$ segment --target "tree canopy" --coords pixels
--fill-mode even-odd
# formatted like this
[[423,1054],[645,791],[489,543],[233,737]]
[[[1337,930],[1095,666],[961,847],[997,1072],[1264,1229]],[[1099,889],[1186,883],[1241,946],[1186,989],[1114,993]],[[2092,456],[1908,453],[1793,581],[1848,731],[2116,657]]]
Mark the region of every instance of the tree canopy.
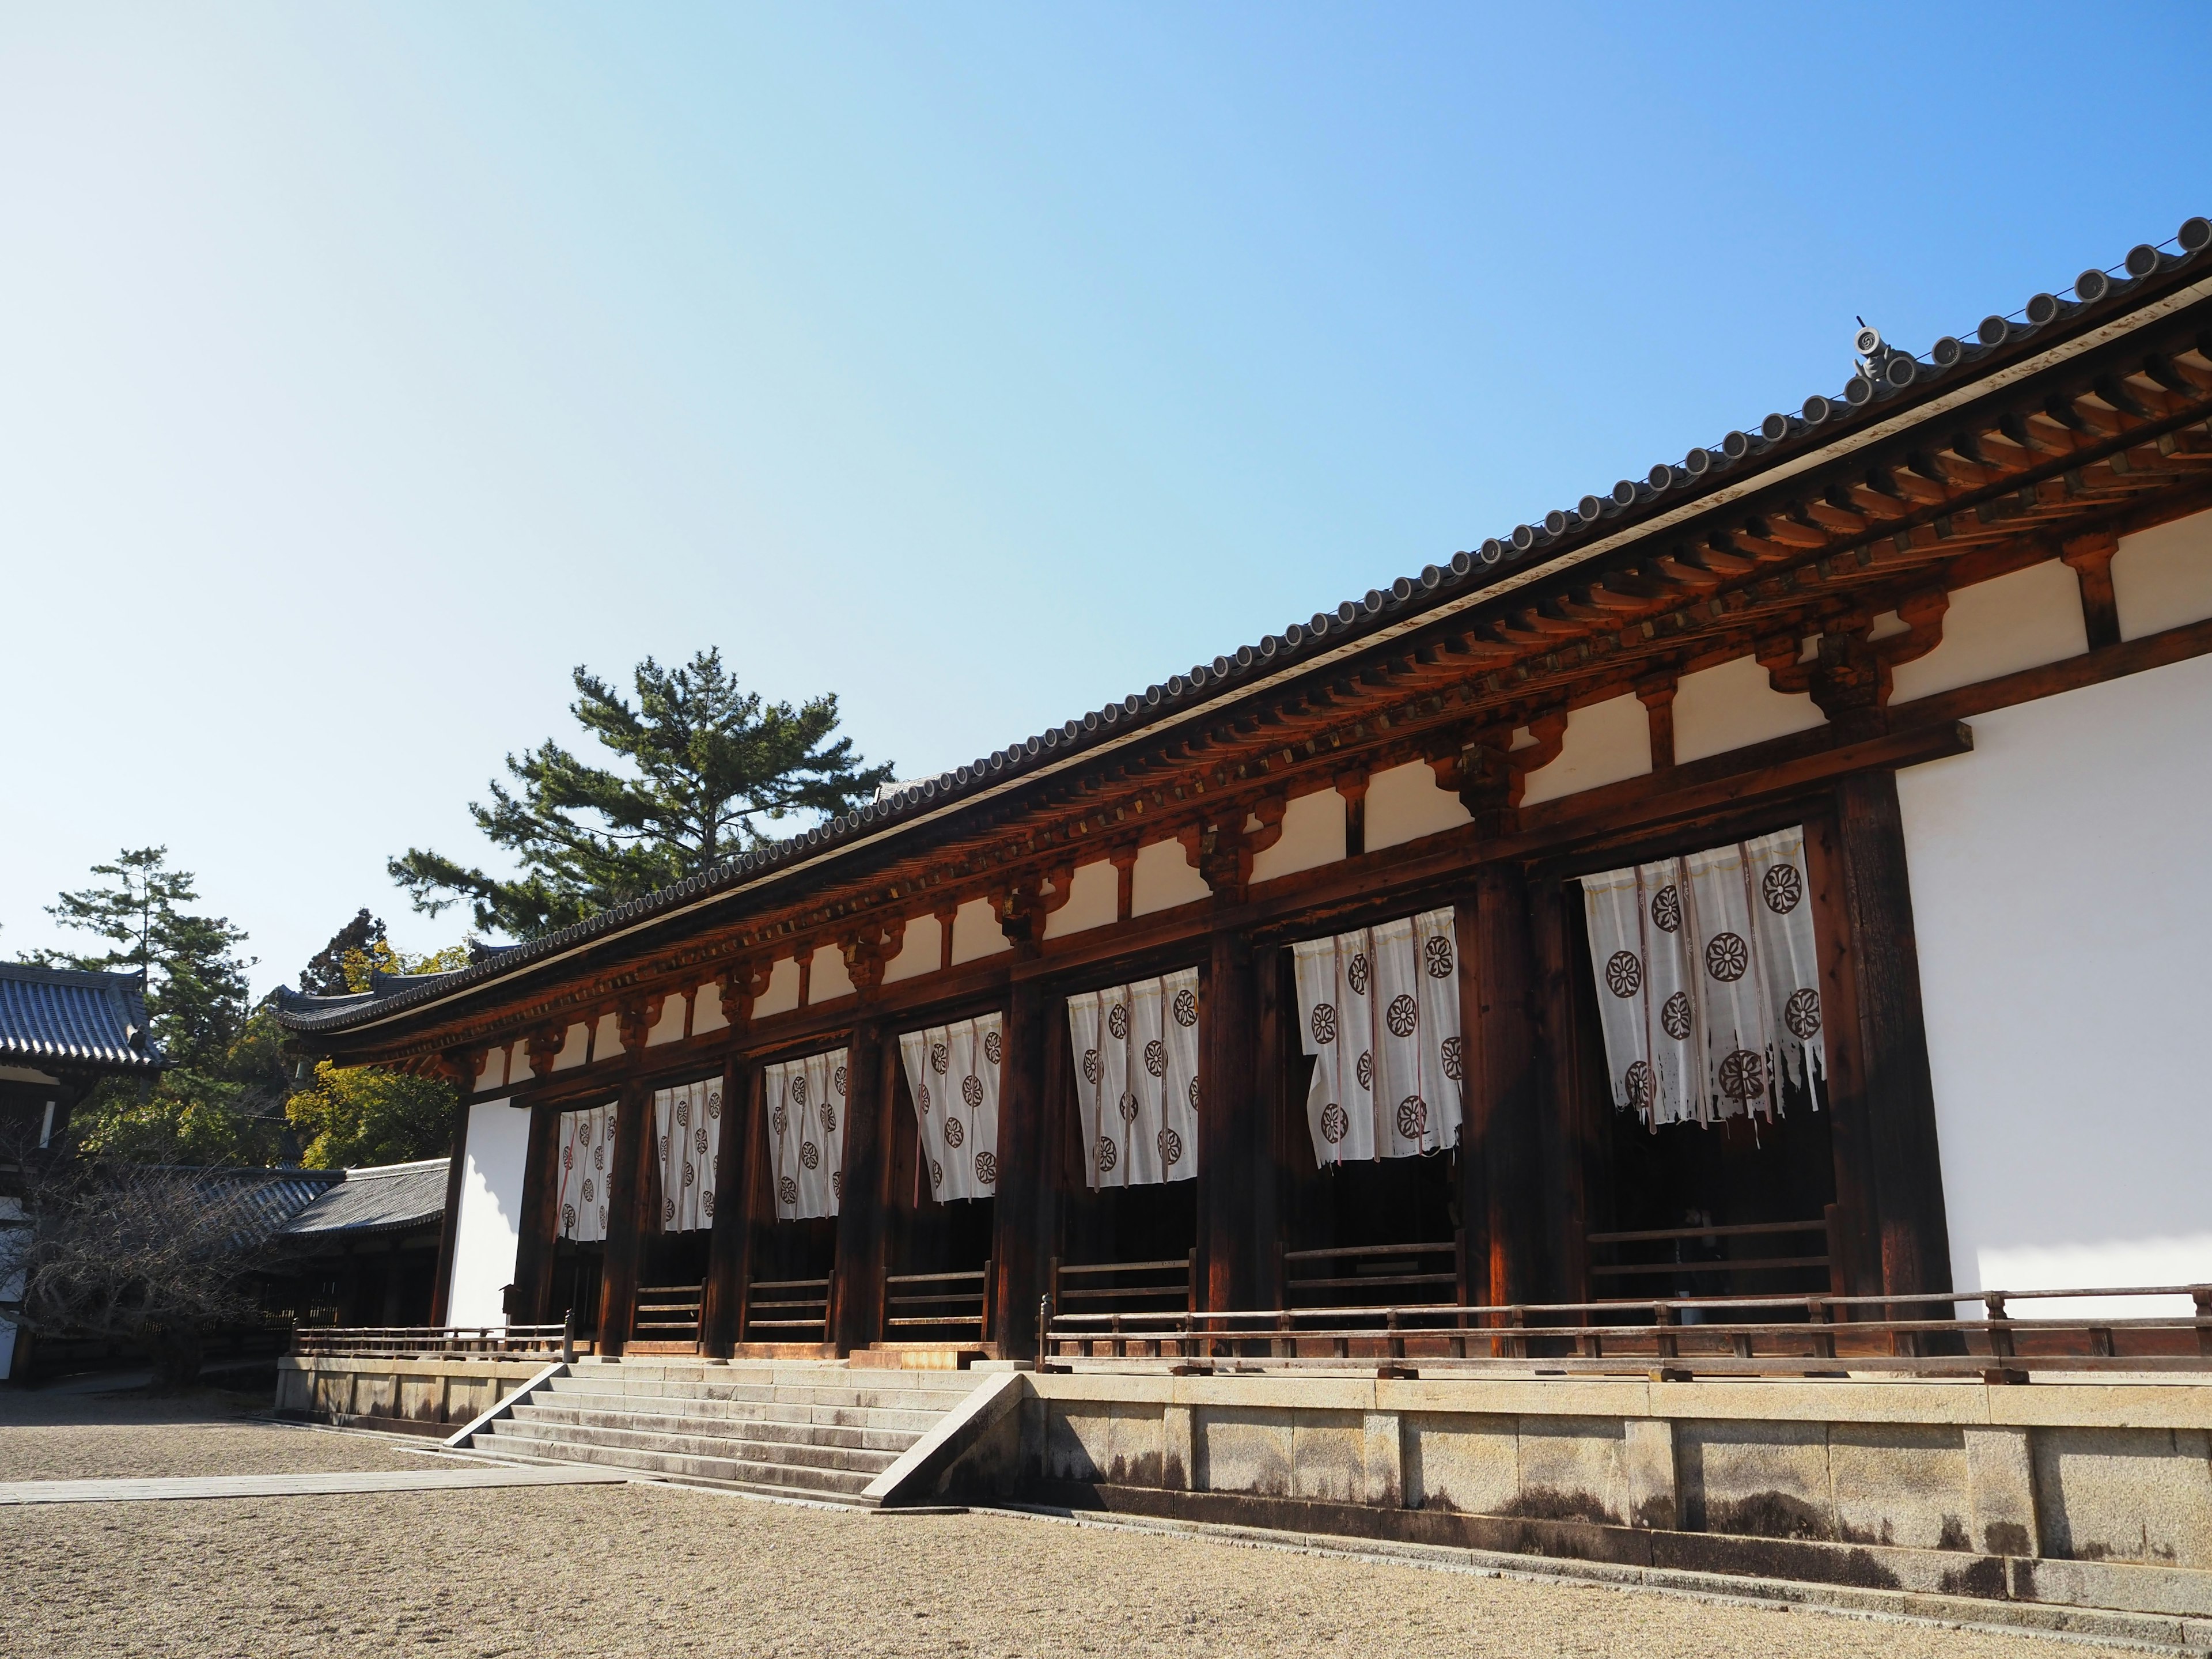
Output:
[[634,672],[635,704],[580,665],[572,673],[578,697],[570,710],[586,732],[629,766],[621,771],[592,765],[551,740],[505,763],[516,788],[492,780],[489,806],[471,803],[469,811],[487,838],[523,866],[520,878],[502,878],[420,848],[388,861],[388,871],[420,911],[434,915],[465,900],[477,929],[532,939],[708,867],[769,838],[762,827],[797,813],[836,814],[867,799],[894,775],[890,765],[864,766],[848,738],[833,738],[839,721],[836,696],[828,693],[796,707],[744,690],[713,649],[671,671],[648,657]]
[[47,965],[106,972],[136,970],[145,976],[149,1034],[173,1065],[148,1086],[118,1078],[100,1082],[78,1111],[76,1131],[85,1149],[112,1158],[190,1164],[262,1163],[287,1151],[281,1105],[287,1086],[281,1034],[270,1016],[252,1007],[247,972],[253,960],[236,953],[247,937],[225,918],[194,913],[198,896],[193,874],[168,867],[167,848],[126,849],[90,872],[105,881],[60,896],[48,912],[64,927],[90,934],[107,948],[76,952],[41,951],[33,958]]

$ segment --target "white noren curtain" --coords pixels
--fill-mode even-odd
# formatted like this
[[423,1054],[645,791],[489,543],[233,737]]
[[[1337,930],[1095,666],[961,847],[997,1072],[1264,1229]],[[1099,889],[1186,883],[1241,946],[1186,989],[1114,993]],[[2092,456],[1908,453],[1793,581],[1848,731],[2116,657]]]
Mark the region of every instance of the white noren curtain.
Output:
[[777,1220],[809,1219],[838,1215],[842,1194],[842,1159],[848,1096],[848,1049],[844,1048],[763,1067],[763,1093],[774,1181],[775,1211]]
[[1087,1152],[1087,1177],[1091,1189],[1154,1184],[1194,1178],[1198,1160],[1199,1045],[1198,973],[1191,968],[1156,978],[1069,997],[1067,1004],[1081,1130]]
[[1806,1088],[1826,1071],[1818,967],[1802,827],[1583,879],[1595,985],[1614,1103],[1654,1125],[1780,1112],[1784,1082]]
[[592,1108],[561,1114],[557,1122],[560,1237],[581,1242],[601,1242],[607,1237],[608,1194],[613,1164],[617,1110],[613,1102]]
[[933,1195],[941,1201],[992,1196],[996,1191],[1000,1085],[1004,1040],[1000,1014],[991,1012],[971,1019],[904,1034],[899,1038],[902,1058],[917,1119],[920,1147]]
[[723,1116],[722,1084],[718,1077],[655,1091],[653,1097],[664,1232],[712,1229],[715,1202],[715,1174]]
[[1293,946],[1304,1051],[1316,1060],[1308,1104],[1309,1126],[1318,1165],[1415,1155],[1456,1146],[1462,1120],[1461,1024],[1452,910],[1447,908],[1329,938],[1303,942]]

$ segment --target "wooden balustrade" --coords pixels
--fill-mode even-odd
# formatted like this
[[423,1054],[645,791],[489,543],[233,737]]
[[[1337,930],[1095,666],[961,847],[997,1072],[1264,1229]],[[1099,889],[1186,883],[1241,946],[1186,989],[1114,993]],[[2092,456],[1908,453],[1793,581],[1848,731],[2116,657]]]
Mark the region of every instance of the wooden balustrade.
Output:
[[640,1288],[637,1291],[632,1329],[633,1340],[659,1343],[696,1343],[698,1338],[703,1294],[703,1284]]
[[[1796,1375],[1874,1371],[2025,1382],[2032,1371],[2212,1373],[2212,1285],[1898,1296],[1715,1297],[1544,1304],[1344,1306],[1231,1311],[1054,1311],[1046,1345],[1047,1361],[1144,1358],[1285,1367],[1370,1365],[1388,1370],[1406,1361],[1443,1373],[1500,1369],[1559,1375]],[[2131,1316],[2073,1310],[2045,1317],[2022,1316],[2015,1304],[2044,1301],[2112,1301],[2120,1298],[2190,1298],[2191,1313]],[[1944,1316],[1969,1304],[1979,1304],[1980,1318]]]
[[902,1334],[909,1338],[932,1329],[972,1332],[978,1341],[989,1341],[994,1264],[988,1259],[980,1270],[884,1275],[884,1339],[895,1340]]
[[811,1339],[817,1342],[827,1340],[830,1279],[827,1277],[779,1280],[753,1280],[746,1301],[741,1340],[795,1341]]
[[[1844,1289],[1840,1271],[1842,1253],[1836,1242],[1837,1207],[1832,1203],[1820,1218],[1789,1222],[1738,1224],[1589,1233],[1585,1238],[1594,1252],[1621,1253],[1622,1247],[1672,1246],[1674,1254],[1667,1260],[1593,1261],[1588,1270],[1593,1281],[1662,1278],[1707,1280],[1763,1273],[1803,1273],[1826,1281],[1832,1294],[1840,1295]],[[1753,1255],[1738,1257],[1727,1253],[1736,1240],[1798,1238],[1810,1234],[1820,1237],[1819,1253],[1765,1243]],[[1711,1257],[1683,1256],[1683,1249],[1711,1248],[1723,1253]]]
[[301,1357],[361,1358],[431,1358],[455,1355],[505,1355],[559,1357],[573,1346],[573,1328],[564,1324],[465,1327],[303,1327],[295,1331],[292,1352]]

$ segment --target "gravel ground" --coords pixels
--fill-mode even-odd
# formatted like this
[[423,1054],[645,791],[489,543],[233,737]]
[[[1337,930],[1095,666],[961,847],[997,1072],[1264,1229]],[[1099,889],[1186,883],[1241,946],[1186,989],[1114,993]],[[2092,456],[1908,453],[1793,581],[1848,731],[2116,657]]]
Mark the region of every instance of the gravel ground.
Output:
[[927,1655],[931,1656],[1145,1655],[1570,1656],[1752,1659],[1989,1659],[2094,1655],[2099,1650],[1910,1625],[1708,1605],[1653,1594],[1496,1579],[990,1515],[886,1516],[760,1503],[692,1490],[631,1486],[0,1509],[0,1559],[7,1563],[9,1645],[21,1653],[191,1656],[391,1655],[581,1656]]
[[266,1401],[209,1390],[180,1398],[157,1399],[143,1395],[77,1395],[0,1388],[0,1481],[422,1468],[428,1462],[422,1455],[368,1436],[317,1431],[266,1421]]

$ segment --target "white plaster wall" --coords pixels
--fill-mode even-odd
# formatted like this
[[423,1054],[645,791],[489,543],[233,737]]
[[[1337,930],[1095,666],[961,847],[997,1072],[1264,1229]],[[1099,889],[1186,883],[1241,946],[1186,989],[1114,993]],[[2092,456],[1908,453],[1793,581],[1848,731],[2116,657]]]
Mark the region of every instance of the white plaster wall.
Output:
[[974,899],[962,904],[954,917],[952,962],[957,964],[992,956],[1012,949],[988,899]]
[[728,1022],[723,1012],[720,982],[710,981],[697,987],[694,994],[691,1031],[694,1036],[727,1028]]
[[937,970],[942,959],[943,926],[933,914],[907,918],[900,952],[885,965],[884,983],[896,982]]
[[2071,568],[2053,560],[1953,592],[1944,620],[1942,642],[1925,656],[1893,670],[1892,703],[1896,704],[2079,654],[2088,648],[2077,576]]
[[1437,786],[1435,772],[1425,762],[1417,761],[1371,775],[1365,802],[1364,841],[1366,850],[1372,852],[1446,830],[1461,827],[1472,821],[1456,796]]
[[480,1064],[471,1092],[478,1092],[504,1085],[507,1059],[506,1048],[488,1050]]
[[2133,639],[2212,617],[2212,513],[2201,513],[2120,540],[2112,568],[2122,638]]
[[808,986],[809,1006],[820,1004],[854,994],[854,987],[841,951],[834,942],[824,942],[817,947],[812,958]]
[[1047,916],[1045,935],[1048,939],[1113,923],[1117,918],[1118,881],[1116,870],[1110,862],[1103,860],[1079,866],[1073,872],[1069,896],[1064,905]]
[[1345,799],[1331,787],[1288,800],[1277,843],[1255,856],[1250,878],[1255,884],[1340,860],[1346,856]]
[[1676,762],[1684,763],[1818,726],[1825,720],[1808,694],[1789,695],[1774,691],[1765,669],[1748,655],[1682,677],[1673,707]]
[[685,1034],[687,1003],[681,994],[672,994],[666,996],[657,1020],[647,1034],[647,1048],[682,1040]]
[[1190,865],[1186,851],[1180,841],[1168,840],[1140,847],[1132,872],[1132,915],[1137,916],[1167,909],[1210,896],[1210,890],[1199,872]]
[[787,957],[773,963],[767,988],[756,1001],[753,1012],[756,1018],[794,1010],[799,1005],[799,969],[795,958]]
[[1570,712],[1560,755],[1553,763],[1527,777],[1522,805],[1531,805],[1650,772],[1650,712],[1632,693]]
[[622,1053],[619,1014],[610,1010],[598,1018],[592,1041],[591,1056],[593,1060],[603,1060],[617,1056]]
[[2212,659],[2201,658],[1977,717],[1974,752],[1911,769],[1899,775],[1956,1285],[2002,1290],[2212,1280],[2212,1208],[2204,1197],[2204,1172],[2212,1167],[2212,1113],[2205,1109],[2205,941],[2212,936],[2212,862],[2205,857],[2205,825],[2212,821]]
[[465,1164],[447,1307],[448,1323],[459,1326],[503,1326],[507,1322],[501,1292],[514,1279],[521,1196],[532,1114],[500,1100],[474,1103],[470,1109],[465,1151]]
[[562,1046],[554,1058],[552,1071],[560,1072],[585,1065],[590,1042],[590,1031],[586,1024],[577,1023],[568,1027],[564,1033]]

